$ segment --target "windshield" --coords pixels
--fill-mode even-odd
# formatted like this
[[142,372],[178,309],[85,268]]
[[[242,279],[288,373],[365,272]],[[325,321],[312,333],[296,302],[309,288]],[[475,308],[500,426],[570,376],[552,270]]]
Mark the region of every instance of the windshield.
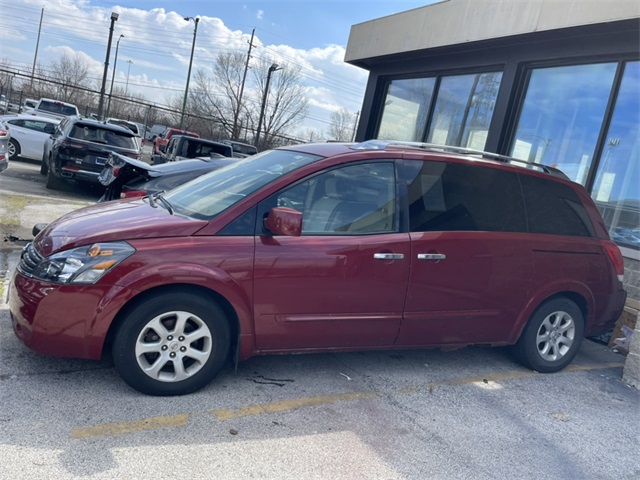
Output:
[[169,192],[165,196],[177,213],[199,219],[208,220],[271,182],[292,171],[316,161],[323,157],[287,150],[271,150],[234,163],[226,167],[200,177]]

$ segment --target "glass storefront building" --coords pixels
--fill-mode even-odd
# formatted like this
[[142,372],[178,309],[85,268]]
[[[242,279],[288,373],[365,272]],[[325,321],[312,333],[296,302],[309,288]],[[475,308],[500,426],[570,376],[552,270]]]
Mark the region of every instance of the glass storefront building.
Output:
[[[574,2],[552,1],[520,2],[519,16],[514,16],[508,0],[495,0],[493,16],[483,10],[483,3],[470,0],[451,0],[354,26],[349,39],[346,61],[369,70],[369,79],[356,137],[358,141],[374,138],[452,145],[494,152],[556,167],[587,188],[607,223],[612,238],[621,248],[629,271],[626,280],[630,297],[640,300],[640,101],[640,10],[629,2],[612,0],[611,10],[596,2],[578,15],[564,7]],[[438,30],[441,25],[449,26],[457,13],[468,20],[459,24],[460,31]],[[397,33],[400,25],[407,34]],[[491,17],[494,24],[482,23]]]

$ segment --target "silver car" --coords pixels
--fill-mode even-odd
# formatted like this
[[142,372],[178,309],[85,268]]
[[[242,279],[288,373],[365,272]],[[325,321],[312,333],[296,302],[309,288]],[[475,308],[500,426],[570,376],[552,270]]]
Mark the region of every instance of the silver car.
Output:
[[19,156],[30,159],[41,160],[43,157],[44,143],[54,131],[60,120],[45,117],[26,115],[13,115],[0,117],[1,124],[10,132],[11,136],[9,144],[9,155],[11,160],[15,160]]
[[9,144],[10,136],[9,132],[2,128],[0,124],[0,173],[8,168],[8,163],[9,159],[8,148]]

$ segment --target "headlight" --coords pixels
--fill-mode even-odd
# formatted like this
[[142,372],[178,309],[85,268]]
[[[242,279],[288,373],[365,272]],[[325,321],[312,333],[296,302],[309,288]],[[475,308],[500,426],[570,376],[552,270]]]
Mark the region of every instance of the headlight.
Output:
[[84,284],[93,284],[116,265],[134,253],[135,249],[126,242],[115,242],[111,243],[98,243],[57,253],[42,260],[34,270],[33,276],[40,279],[57,283]]

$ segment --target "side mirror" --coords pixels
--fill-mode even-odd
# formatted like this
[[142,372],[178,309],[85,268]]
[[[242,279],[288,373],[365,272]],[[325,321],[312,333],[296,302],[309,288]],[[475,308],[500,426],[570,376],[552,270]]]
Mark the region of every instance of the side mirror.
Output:
[[275,207],[270,210],[268,215],[264,222],[264,226],[274,235],[283,236],[301,236],[302,228],[302,213],[294,209],[286,207]]

